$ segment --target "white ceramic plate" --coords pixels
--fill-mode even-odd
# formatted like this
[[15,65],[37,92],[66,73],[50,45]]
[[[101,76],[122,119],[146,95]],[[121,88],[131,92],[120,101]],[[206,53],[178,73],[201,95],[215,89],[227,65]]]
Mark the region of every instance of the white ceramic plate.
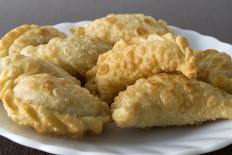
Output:
[[[74,154],[83,155],[98,155],[103,154],[107,155],[124,154],[134,155],[143,154],[164,154],[175,155],[198,154],[212,151],[226,146],[232,143],[232,121],[219,121],[208,123],[198,126],[179,127],[161,128],[156,128],[148,130],[130,129],[121,129],[112,124],[107,127],[101,135],[97,136],[89,136],[78,139],[61,138],[42,135],[37,134],[34,130],[21,127],[12,122],[7,116],[1,104],[0,105],[0,135],[1,135],[17,143],[44,151],[56,154],[66,154],[70,155]],[[175,33],[185,36],[189,39],[191,46],[196,49],[201,49],[214,48],[221,51],[225,51],[232,56],[232,45],[222,42],[212,37],[206,36],[190,30],[185,30],[172,26],[170,26],[174,29]],[[83,22],[73,23],[63,23],[54,26],[62,31],[69,33],[69,28],[75,26],[83,25],[89,22],[88,21]]]

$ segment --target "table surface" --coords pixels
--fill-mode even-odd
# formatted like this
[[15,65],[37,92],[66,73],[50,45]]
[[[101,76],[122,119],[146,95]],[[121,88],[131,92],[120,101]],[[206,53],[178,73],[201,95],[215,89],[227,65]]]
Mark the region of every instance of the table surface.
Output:
[[[153,16],[155,18],[167,20],[170,25],[175,25],[187,29],[191,29],[207,35],[213,36],[224,42],[232,43],[232,13],[231,9],[232,5],[232,0],[205,0],[201,1],[179,0],[111,0],[16,0],[0,0],[0,37],[9,30],[18,25],[28,23],[32,23],[44,25],[45,24],[54,24],[64,22],[74,22],[82,20],[90,20],[104,16],[109,13],[142,13]],[[46,155],[47,153],[19,145],[6,139],[7,138],[0,137],[0,155],[13,155],[18,153],[23,154]],[[210,153],[212,155],[221,154],[228,155],[232,153],[232,145],[231,145],[223,149]]]

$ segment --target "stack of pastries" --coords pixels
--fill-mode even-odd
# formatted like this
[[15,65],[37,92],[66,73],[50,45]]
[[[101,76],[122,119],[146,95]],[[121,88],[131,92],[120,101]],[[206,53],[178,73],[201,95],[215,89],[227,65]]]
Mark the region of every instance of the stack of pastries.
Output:
[[105,126],[110,123],[115,122],[118,127],[125,128],[141,128],[188,125],[198,124],[207,121],[219,119],[232,119],[232,61],[229,55],[212,49],[204,50],[195,50],[189,47],[187,39],[182,36],[176,36],[163,20],[158,20],[142,14],[110,14],[105,17],[94,20],[84,27],[74,27],[69,30],[73,33],[69,36],[50,26],[24,25],[15,28],[3,36],[0,41],[0,97],[7,114],[17,124],[34,128],[37,132],[76,138],[88,134],[100,134]]

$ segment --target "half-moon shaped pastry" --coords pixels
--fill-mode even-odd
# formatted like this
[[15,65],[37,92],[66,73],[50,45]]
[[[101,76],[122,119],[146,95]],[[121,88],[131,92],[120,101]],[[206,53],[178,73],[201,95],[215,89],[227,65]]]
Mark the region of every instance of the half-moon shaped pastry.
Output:
[[193,79],[188,79],[182,75],[176,75],[161,73],[150,77],[146,79],[143,78],[138,80],[134,85],[128,86],[126,90],[122,92],[115,98],[115,102],[111,105],[112,115],[113,119],[119,127],[134,127],[141,128],[150,127],[171,126],[192,125],[207,121],[219,119],[232,119],[232,96],[224,91],[207,83]]
[[200,80],[211,84],[226,91],[231,94],[232,94],[232,62],[231,58],[228,54],[221,52],[219,52],[215,50],[209,49],[210,50],[198,51],[194,51],[194,56],[195,54],[197,64],[199,69],[198,72],[198,79]]
[[71,33],[72,32],[77,35],[86,35],[92,38],[96,38],[107,41],[108,42],[112,44],[113,44],[120,40],[120,39],[129,40],[133,37],[137,37],[138,36],[142,37],[146,37],[150,34],[157,34],[162,35],[171,31],[168,27],[165,21],[161,20],[157,20],[153,18],[150,16],[146,16],[142,14],[110,14],[105,17],[97,19],[92,22],[85,27],[80,27],[71,29]]
[[60,38],[55,38],[49,41],[49,43],[45,45],[40,45],[36,47],[30,46],[27,47],[23,49],[20,53],[27,56],[33,56],[41,58],[41,59],[49,61],[60,67],[61,67],[74,76],[79,75],[80,75],[85,78],[85,75],[86,71],[90,69],[95,65],[99,55],[102,53],[106,52],[112,48],[112,47],[105,43],[105,42],[97,40],[98,39],[89,39],[88,37],[84,36],[71,36],[64,39]]
[[113,99],[119,92],[123,90],[129,85],[133,84],[136,80],[144,77],[145,78],[158,73],[163,72],[175,72],[177,71],[183,73],[186,77],[191,78],[197,78],[197,68],[194,57],[192,55],[192,50],[188,48],[187,40],[180,36],[176,37],[170,34],[166,34],[162,36],[157,35],[153,34],[146,39],[140,38],[134,38],[129,42],[124,41],[122,40],[116,43],[111,51],[109,51],[100,55],[97,64],[96,80],[97,88],[101,98],[109,103],[113,101]]
[[87,133],[99,134],[103,131],[103,126],[111,121],[111,114],[108,105],[90,94],[88,90],[79,86],[69,80],[42,73],[44,74],[28,75],[22,75],[15,79],[0,80],[1,85],[5,85],[1,92],[2,96],[1,97],[5,109],[9,117],[19,125],[28,126],[34,128],[37,132],[64,136],[79,137]]
[[26,25],[22,25],[22,26],[17,27],[9,32],[4,36],[3,37],[0,42],[0,55],[1,57],[5,56],[9,54],[19,53],[19,51],[25,47],[30,45],[33,46],[37,46],[41,44],[45,44],[48,43],[49,40],[55,37],[65,38],[67,36],[62,32],[61,32],[54,28],[50,26],[27,25]]
[[[6,80],[14,78],[16,78],[21,75],[24,74],[31,75],[43,73],[51,74],[52,75],[59,78],[63,78],[72,82],[78,85],[80,85],[80,81],[73,77],[61,68],[53,64],[46,61],[42,60],[38,58],[26,56],[18,54],[14,54],[1,58],[0,61],[0,76],[1,80],[5,79]],[[3,84],[2,86],[0,82],[0,90],[3,89]]]

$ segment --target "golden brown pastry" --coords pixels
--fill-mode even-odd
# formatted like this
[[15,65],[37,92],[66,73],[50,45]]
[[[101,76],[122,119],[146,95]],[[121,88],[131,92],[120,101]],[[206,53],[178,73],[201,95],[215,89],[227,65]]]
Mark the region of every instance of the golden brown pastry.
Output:
[[36,47],[30,46],[27,47],[23,49],[20,53],[27,56],[34,56],[51,62],[61,67],[71,74],[72,75],[81,75],[85,78],[85,72],[93,67],[96,63],[98,56],[102,53],[107,51],[111,49],[112,47],[105,43],[101,41],[94,39],[89,39],[88,37],[84,36],[71,36],[64,39],[60,38],[55,38],[49,41],[49,43],[45,45],[40,45]]
[[[1,71],[0,77],[2,78],[1,80],[5,79],[6,80],[13,78],[16,78],[22,74],[26,74],[30,75],[42,73],[47,73],[59,78],[63,78],[73,82],[74,83],[78,85],[80,85],[80,81],[70,75],[65,71],[61,68],[53,64],[35,57],[30,57],[18,54],[14,54],[1,58],[0,61],[0,73]],[[0,84],[1,85],[0,90],[4,87]]]
[[122,92],[115,98],[115,102],[111,105],[112,115],[113,119],[119,127],[135,127],[142,128],[149,127],[172,126],[191,125],[211,120],[222,119],[232,119],[232,96],[224,91],[204,82],[198,81],[194,79],[188,79],[182,75],[175,75],[162,73],[150,77],[147,79],[139,79],[134,85],[128,86],[126,90]]
[[38,26],[36,25],[22,25],[18,27],[17,27],[10,31],[1,38],[0,43],[0,57],[2,57],[8,55],[8,52],[9,48],[13,42],[13,41],[26,32],[33,29],[38,28]]
[[228,54],[221,52],[219,52],[215,50],[209,49],[210,50],[199,51],[195,51],[194,53],[196,57],[198,68],[199,68],[198,73],[198,79],[200,80],[211,84],[226,91],[231,94],[232,94],[232,62],[231,58]]
[[86,72],[86,82],[84,86],[84,87],[88,89],[91,93],[92,94],[96,96],[98,95],[96,82],[95,81],[96,76],[97,68],[95,65],[94,67]]
[[129,85],[133,84],[136,80],[144,77],[145,78],[157,73],[164,72],[175,72],[177,71],[183,73],[186,77],[191,78],[196,78],[197,74],[197,67],[195,63],[194,57],[192,55],[192,50],[187,47],[188,42],[184,38],[179,36],[175,38],[175,37],[170,34],[166,34],[162,36],[157,35],[153,34],[146,39],[140,38],[135,38],[128,42],[122,40],[116,43],[111,51],[109,51],[99,56],[97,63],[97,67],[96,80],[97,88],[101,98],[106,101],[110,103],[112,102],[114,97],[117,96],[118,92],[123,90]]
[[55,37],[65,38],[67,36],[62,32],[61,32],[54,28],[50,26],[27,25],[26,25],[22,25],[22,26],[17,27],[9,32],[4,36],[3,37],[0,42],[0,57],[6,56],[6,55],[15,53],[19,53],[19,51],[25,47],[30,45],[33,46],[37,46],[41,44],[45,44],[48,43],[49,40]]
[[43,73],[44,74],[28,75],[24,74],[15,79],[13,78],[8,78],[7,80],[0,78],[0,83],[5,88],[1,90],[3,105],[9,117],[19,125],[28,126],[33,128],[40,133],[48,133],[54,135],[58,135],[74,137],[79,137],[87,133],[99,134],[103,131],[103,126],[111,121],[110,111],[108,105],[90,94],[88,90],[79,86],[68,80]]
[[102,40],[104,40],[112,44],[113,44],[121,39],[128,40],[129,40],[133,37],[139,36],[142,37],[146,37],[150,34],[157,34],[162,35],[166,33],[171,32],[167,25],[165,21],[161,20],[157,20],[153,18],[150,16],[146,16],[142,14],[110,14],[105,17],[97,19],[92,22],[85,27],[80,27],[71,29],[71,33],[72,32],[77,35],[87,35],[92,38],[98,38]]

